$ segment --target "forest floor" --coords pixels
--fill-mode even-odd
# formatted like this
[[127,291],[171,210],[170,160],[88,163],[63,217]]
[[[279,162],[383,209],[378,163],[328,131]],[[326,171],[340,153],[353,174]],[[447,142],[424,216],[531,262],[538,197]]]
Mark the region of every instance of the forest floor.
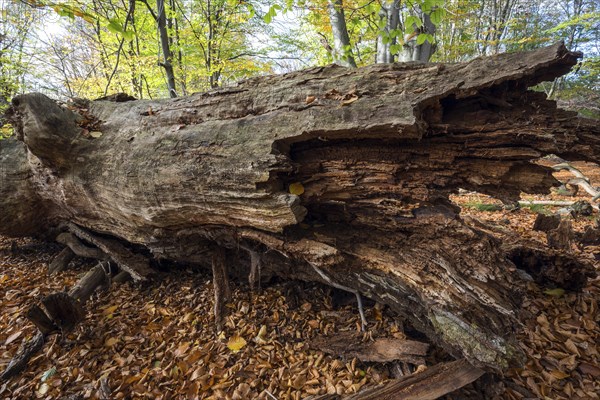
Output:
[[[362,362],[354,358],[343,360],[315,349],[309,343],[317,336],[353,332],[358,340],[372,338],[403,338],[409,335],[398,316],[371,303],[366,306],[368,334],[361,334],[356,306],[325,286],[296,282],[271,281],[258,293],[252,293],[245,282],[233,281],[233,299],[227,306],[229,313],[222,334],[215,335],[212,310],[213,298],[211,278],[207,272],[178,267],[177,273],[161,272],[159,278],[148,286],[129,282],[95,294],[89,304],[86,322],[63,337],[54,335],[21,375],[0,385],[0,399],[54,399],[73,394],[80,395],[70,398],[144,399],[196,398],[225,399],[301,399],[311,395],[328,393],[349,394],[384,381],[399,373],[394,364]],[[599,320],[600,279],[595,278],[578,294],[530,284],[523,305],[523,325],[517,328],[528,358],[523,368],[512,369],[504,377],[484,378],[445,397],[449,399],[479,399],[484,395],[504,399],[598,399],[600,391]],[[90,266],[85,260],[76,260],[67,271],[51,276],[46,275],[47,265],[60,250],[57,246],[28,239],[16,240],[0,239],[0,371],[5,367],[22,342],[33,335],[34,329],[24,316],[29,305],[36,299],[74,284]],[[545,234],[531,230],[537,212],[554,212],[554,207],[521,208],[515,211],[485,211],[483,204],[498,203],[484,195],[469,194],[452,198],[463,208],[463,214],[500,224],[530,238],[545,242]],[[595,186],[600,186],[600,168],[579,164]],[[427,366],[450,358],[433,346],[426,360]],[[554,193],[548,196],[523,196],[527,199],[590,200],[584,193],[579,199]],[[591,217],[580,217],[574,221],[574,229],[581,231],[599,217],[597,212]],[[596,249],[574,247],[570,251],[591,260]],[[565,172],[557,178],[569,178]]]

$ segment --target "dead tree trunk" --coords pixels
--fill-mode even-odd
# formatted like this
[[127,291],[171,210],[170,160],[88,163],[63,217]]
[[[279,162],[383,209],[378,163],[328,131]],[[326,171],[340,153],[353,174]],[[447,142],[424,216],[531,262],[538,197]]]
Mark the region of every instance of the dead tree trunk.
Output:
[[[407,317],[413,325],[451,353],[489,371],[520,362],[521,354],[513,335],[520,305],[519,257],[512,257],[492,230],[482,229],[463,220],[447,196],[461,188],[486,193],[508,202],[517,201],[521,192],[546,194],[557,183],[549,169],[530,161],[551,152],[569,160],[600,160],[600,126],[558,108],[541,93],[526,90],[528,86],[566,74],[581,55],[558,45],[526,53],[501,55],[455,64],[389,64],[357,69],[328,66],[277,76],[253,78],[235,86],[179,99],[117,103],[105,101],[60,105],[40,94],[20,95],[13,100],[12,120],[18,130],[17,139],[0,141],[0,192],[4,206],[0,219],[0,233],[16,236],[46,233],[60,226],[101,249],[125,270],[142,280],[149,268],[144,256],[210,265],[213,246],[235,249],[263,249],[245,258],[247,265],[260,265],[261,273],[331,283],[386,304]],[[594,269],[573,259],[561,279],[578,276],[576,290]],[[556,253],[538,249],[551,264]],[[85,239],[86,232],[100,239]]]

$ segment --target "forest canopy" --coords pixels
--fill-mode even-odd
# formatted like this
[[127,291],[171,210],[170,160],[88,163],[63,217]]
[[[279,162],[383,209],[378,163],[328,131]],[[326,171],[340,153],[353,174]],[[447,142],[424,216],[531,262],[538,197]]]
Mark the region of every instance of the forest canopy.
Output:
[[600,4],[595,0],[481,0],[159,0],[0,0],[2,17],[0,23],[0,105],[5,107],[15,94],[36,91],[61,99],[77,97],[97,98],[121,91],[140,99],[180,96],[231,84],[252,76],[286,72],[334,62],[351,67],[376,63],[414,60],[440,62],[466,61],[478,56],[533,49],[562,40],[571,51],[584,51],[585,57],[574,73],[538,87],[552,98],[561,100],[588,116],[599,115],[600,69]]

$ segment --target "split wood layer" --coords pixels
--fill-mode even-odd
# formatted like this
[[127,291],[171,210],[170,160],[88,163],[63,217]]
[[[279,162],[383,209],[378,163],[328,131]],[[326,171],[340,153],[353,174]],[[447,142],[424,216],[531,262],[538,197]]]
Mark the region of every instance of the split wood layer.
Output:
[[[65,229],[107,255],[135,279],[145,279],[151,271],[149,258],[210,265],[215,245],[235,251],[243,249],[239,265],[230,267],[261,274],[322,281],[321,270],[330,281],[385,304],[407,317],[413,325],[455,356],[487,369],[503,369],[522,360],[513,335],[520,305],[521,277],[515,269],[523,267],[536,279],[578,290],[594,268],[553,250],[521,242],[498,230],[461,219],[448,196],[461,188],[489,194],[510,203],[518,200],[520,193],[546,193],[557,183],[551,169],[530,162],[550,152],[570,160],[600,161],[600,129],[597,124],[557,108],[543,94],[526,90],[534,84],[566,74],[581,56],[559,44],[531,52],[494,56],[457,64],[386,64],[357,69],[328,66],[277,76],[254,78],[232,87],[170,100],[115,102],[78,100],[63,107],[39,93],[19,96],[13,100],[12,115],[18,138],[0,142],[0,193],[6,206],[0,217],[0,233],[13,236],[61,233]],[[289,184],[302,183],[303,193],[290,194]]]

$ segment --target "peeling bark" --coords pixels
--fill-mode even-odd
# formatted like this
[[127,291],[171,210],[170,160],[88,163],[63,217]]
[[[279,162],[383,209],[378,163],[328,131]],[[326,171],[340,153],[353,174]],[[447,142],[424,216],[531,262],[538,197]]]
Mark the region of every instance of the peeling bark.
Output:
[[[101,249],[136,279],[144,279],[151,271],[149,257],[218,267],[220,261],[211,254],[213,247],[261,249],[261,273],[335,284],[387,305],[410,320],[413,326],[452,354],[486,370],[503,370],[523,360],[513,332],[517,323],[523,279],[512,253],[497,230],[463,220],[447,197],[461,188],[489,194],[506,202],[517,202],[521,192],[544,193],[559,182],[552,177],[552,170],[531,161],[550,152],[570,160],[600,161],[600,129],[596,123],[559,109],[542,94],[526,90],[528,86],[567,73],[580,56],[559,44],[531,52],[501,55],[455,64],[381,64],[359,69],[321,67],[279,76],[253,78],[232,87],[175,99],[119,103],[99,101],[68,109],[37,93],[14,98],[12,120],[23,143],[10,140],[0,142],[0,195],[7,199],[6,211],[0,217],[0,231],[8,235],[46,234],[51,228],[67,226],[70,232]],[[551,249],[535,247],[536,257],[562,261],[543,270],[579,289],[593,269],[568,255],[557,256]],[[304,193],[290,193],[290,185],[299,183]],[[90,123],[101,137],[86,136]]]

